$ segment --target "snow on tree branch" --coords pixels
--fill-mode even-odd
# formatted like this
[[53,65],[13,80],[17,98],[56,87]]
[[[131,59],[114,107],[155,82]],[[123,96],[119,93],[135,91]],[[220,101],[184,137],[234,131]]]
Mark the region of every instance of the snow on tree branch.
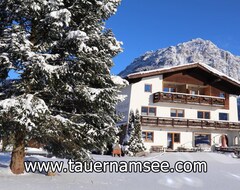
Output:
[[38,98],[31,94],[25,94],[27,95],[22,95],[15,98],[11,98],[3,100],[0,101],[0,116],[4,114],[5,113],[6,114],[10,113],[12,116],[11,120],[25,126],[29,129],[33,127],[35,127],[35,123],[30,119],[35,118],[37,118],[42,117],[40,116],[49,112],[48,108],[43,100]]

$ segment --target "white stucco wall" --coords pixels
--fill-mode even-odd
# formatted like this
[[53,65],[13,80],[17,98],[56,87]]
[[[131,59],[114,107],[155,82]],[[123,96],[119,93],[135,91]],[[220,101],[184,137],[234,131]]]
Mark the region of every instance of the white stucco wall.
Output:
[[[210,111],[210,120],[219,121],[219,113],[228,113],[230,122],[238,122],[237,98],[234,94],[229,96],[229,109],[224,109],[220,107],[197,105],[184,104],[161,102],[153,103],[153,93],[163,91],[162,79],[162,75],[158,76],[148,77],[144,78],[138,82],[131,84],[122,90],[121,94],[125,94],[129,96],[121,103],[117,107],[117,111],[125,115],[123,122],[128,122],[128,116],[131,109],[135,112],[136,109],[138,109],[141,115],[141,106],[147,106],[156,107],[157,111],[157,117],[170,117],[171,108],[176,109],[184,109],[184,119],[195,119],[199,120],[197,117],[197,111]],[[177,132],[181,135],[180,139],[180,143],[174,143],[174,149],[177,149],[178,146],[182,146],[190,148],[195,144],[194,135],[196,133],[204,133],[211,134],[211,145],[220,145],[220,136],[223,134],[227,134],[230,140],[228,144],[232,145],[234,144],[233,139],[238,135],[238,131],[218,130],[210,129],[201,129],[177,128],[169,128],[156,126],[152,127],[146,126],[142,126],[142,131],[150,131],[154,132],[154,142],[145,142],[145,146],[146,146],[148,150],[154,145],[160,145],[167,148],[167,136],[168,132]],[[152,92],[145,92],[144,89],[145,84],[152,84]]]
[[175,128],[155,127],[143,126],[142,129],[144,131],[154,132],[154,141],[152,142],[144,142],[145,146],[148,152],[151,148],[151,146],[162,146],[167,149],[168,138],[167,140],[168,134],[169,133],[180,133],[180,143],[174,143],[173,145],[173,149],[175,150],[179,147],[191,148],[195,146],[195,137],[194,139],[195,134],[210,134],[211,136],[211,146],[221,146],[221,136],[222,134],[226,134],[228,136],[229,140],[229,147],[235,144],[237,144],[233,142],[235,137],[237,137],[238,132],[234,131],[220,130],[214,131],[216,130],[193,129]]
[[[130,105],[130,109],[134,110],[134,112],[137,108],[141,113],[141,108],[142,106],[146,106],[153,105],[153,99],[152,94],[156,92],[162,91],[162,75],[158,75],[160,76],[155,76],[143,78],[142,80],[136,83],[132,84],[131,85],[131,92]],[[151,84],[152,86],[152,92],[144,92],[144,88],[145,84]]]
[[[218,121],[219,119],[219,113],[228,113],[229,117],[229,121],[234,122],[238,122],[237,98],[237,96],[233,95],[229,95],[229,105],[230,109],[223,109],[219,107],[212,106],[194,105],[187,104],[169,103],[163,102],[153,103],[153,93],[161,91],[163,91],[162,79],[162,75],[158,76],[154,76],[145,78],[138,82],[130,85],[131,86],[130,109],[134,110],[138,109],[141,113],[141,107],[144,106],[152,106],[157,108],[157,117],[170,117],[170,112],[171,108],[182,109],[184,109],[185,113],[185,118],[192,119],[198,119],[197,116],[197,112],[200,111],[209,111],[211,116],[210,120]],[[146,84],[151,84],[152,86],[152,92],[144,92],[144,85]]]

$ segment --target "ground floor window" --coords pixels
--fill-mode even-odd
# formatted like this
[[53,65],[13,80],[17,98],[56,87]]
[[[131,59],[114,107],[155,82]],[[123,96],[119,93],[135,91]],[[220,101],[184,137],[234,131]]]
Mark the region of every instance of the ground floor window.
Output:
[[198,146],[200,144],[206,144],[211,145],[211,134],[195,134],[195,146]]
[[142,137],[145,142],[153,142],[154,140],[154,132],[150,131],[142,131]]

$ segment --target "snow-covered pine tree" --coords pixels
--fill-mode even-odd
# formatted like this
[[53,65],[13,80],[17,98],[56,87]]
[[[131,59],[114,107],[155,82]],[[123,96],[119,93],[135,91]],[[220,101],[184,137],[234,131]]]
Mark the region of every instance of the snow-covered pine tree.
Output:
[[134,114],[133,110],[130,110],[128,121],[128,125],[126,126],[125,135],[124,133],[125,138],[124,136],[123,143],[121,143],[125,145],[129,143],[130,136],[132,131],[134,127]]
[[48,149],[58,156],[69,157],[76,159],[88,159],[88,150],[94,148],[104,149],[108,143],[114,140],[116,130],[114,125],[118,117],[115,113],[115,106],[118,101],[117,93],[119,86],[114,78],[110,74],[110,69],[113,65],[112,58],[121,51],[121,43],[116,40],[112,32],[104,28],[104,21],[116,12],[116,8],[120,4],[120,0],[57,0],[53,1],[43,0],[39,1],[31,0],[0,0],[0,78],[5,82],[9,71],[13,69],[20,74],[20,78],[16,84],[11,85],[12,90],[4,89],[0,109],[2,125],[6,123],[13,123],[12,128],[6,128],[16,135],[11,167],[13,173],[23,173],[24,146],[29,139],[33,138],[48,145]]
[[138,152],[142,152],[142,151],[146,150],[146,149],[143,142],[142,137],[142,132],[140,118],[139,112],[137,109],[135,114],[134,121],[134,127],[131,133],[131,134],[129,142],[129,146],[128,151],[132,153],[135,156]]

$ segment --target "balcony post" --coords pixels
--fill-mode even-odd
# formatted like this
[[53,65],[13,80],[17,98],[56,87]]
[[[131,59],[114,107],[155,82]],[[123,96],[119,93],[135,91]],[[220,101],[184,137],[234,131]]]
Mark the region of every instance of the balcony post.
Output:
[[163,100],[162,99],[162,92],[159,92],[159,101]]
[[211,101],[210,105],[213,105],[213,98],[211,98],[210,103]]
[[185,102],[187,105],[187,95],[183,95],[185,96]]
[[172,119],[172,127],[174,127],[174,119]]

